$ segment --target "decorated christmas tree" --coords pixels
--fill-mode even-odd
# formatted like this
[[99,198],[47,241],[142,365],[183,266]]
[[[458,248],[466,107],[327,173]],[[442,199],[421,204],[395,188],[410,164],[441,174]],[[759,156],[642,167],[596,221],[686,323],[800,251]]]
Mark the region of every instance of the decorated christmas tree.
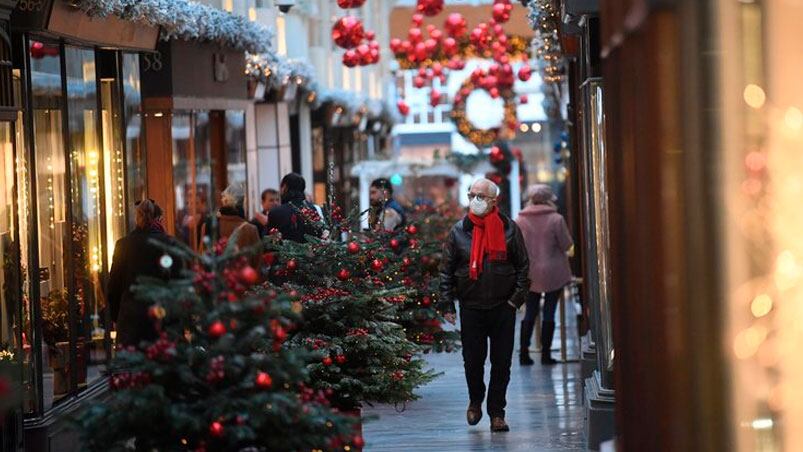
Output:
[[151,304],[149,314],[160,335],[156,341],[118,351],[110,370],[111,395],[101,403],[94,402],[82,414],[80,422],[87,450],[104,451],[131,448],[138,450],[341,450],[347,446],[362,448],[363,438],[353,435],[353,418],[339,413],[329,404],[333,392],[315,389],[310,383],[308,365],[319,358],[305,349],[285,346],[285,342],[301,319],[288,296],[272,291],[253,291],[253,286],[261,279],[260,272],[249,265],[246,256],[236,254],[221,241],[211,254],[199,256],[184,248],[168,248],[160,263],[168,268],[174,258],[193,263],[183,278],[166,281],[155,279],[142,280],[133,290],[141,302]]
[[[390,403],[399,404],[416,399],[415,389],[433,379],[436,374],[424,370],[424,362],[416,355],[423,350],[409,339],[398,321],[399,309],[416,292],[396,282],[403,263],[393,250],[374,237],[355,235],[351,241],[339,241],[310,237],[308,243],[296,243],[273,236],[269,237],[267,260],[273,267],[273,281],[297,293],[302,306],[304,321],[292,336],[291,342],[321,354],[321,361],[309,367],[317,389],[333,390],[335,404],[343,409],[357,409],[364,403]],[[336,224],[330,230],[343,231],[348,221],[334,214],[335,219],[327,218],[326,224]],[[341,237],[331,231],[326,237]]]

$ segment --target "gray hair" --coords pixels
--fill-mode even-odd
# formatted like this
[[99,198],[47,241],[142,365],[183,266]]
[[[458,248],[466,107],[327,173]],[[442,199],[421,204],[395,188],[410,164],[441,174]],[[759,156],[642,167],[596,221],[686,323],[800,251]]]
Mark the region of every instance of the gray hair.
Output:
[[236,183],[228,186],[221,194],[221,205],[224,207],[241,207],[244,203],[245,191],[242,184]]
[[499,196],[500,190],[498,185],[492,181],[486,178],[476,178],[472,183],[470,187],[474,187],[475,185],[480,184],[484,185],[490,188],[491,194],[494,198]]

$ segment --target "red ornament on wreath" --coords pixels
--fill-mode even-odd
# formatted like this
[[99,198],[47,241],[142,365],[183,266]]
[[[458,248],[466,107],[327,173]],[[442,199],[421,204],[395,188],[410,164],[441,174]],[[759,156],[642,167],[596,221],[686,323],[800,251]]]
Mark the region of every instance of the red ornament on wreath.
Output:
[[362,22],[358,18],[351,16],[345,16],[337,21],[332,28],[331,35],[335,44],[344,49],[350,49],[355,47],[361,43],[364,37],[364,31]]
[[340,8],[344,9],[357,8],[361,7],[365,2],[365,0],[337,0],[337,4]]
[[438,14],[443,10],[444,6],[444,0],[418,0],[417,3],[416,10],[426,16],[434,16]]

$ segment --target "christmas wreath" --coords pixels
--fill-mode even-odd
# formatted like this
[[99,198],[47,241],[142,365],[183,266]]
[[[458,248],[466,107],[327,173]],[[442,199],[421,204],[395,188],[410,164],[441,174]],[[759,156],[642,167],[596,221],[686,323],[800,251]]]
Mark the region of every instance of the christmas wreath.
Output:
[[[518,124],[516,99],[512,87],[500,89],[496,86],[490,86],[483,81],[488,79],[482,76],[478,77],[473,75],[465,80],[455,96],[451,113],[451,117],[460,135],[479,147],[484,147],[502,139],[509,139],[515,136],[515,131]],[[489,129],[479,129],[469,120],[466,111],[466,102],[471,93],[478,89],[485,89],[494,98],[502,97],[504,101],[504,116],[501,126]],[[481,77],[482,81],[477,84]]]

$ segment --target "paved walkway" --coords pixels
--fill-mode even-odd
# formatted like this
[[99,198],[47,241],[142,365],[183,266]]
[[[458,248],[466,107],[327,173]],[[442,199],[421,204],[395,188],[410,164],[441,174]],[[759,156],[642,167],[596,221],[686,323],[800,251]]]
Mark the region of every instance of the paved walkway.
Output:
[[[478,426],[468,426],[464,418],[467,405],[467,392],[460,353],[431,355],[427,357],[432,368],[446,373],[419,391],[421,399],[408,405],[402,413],[391,406],[377,406],[363,410],[365,415],[379,415],[379,419],[365,424],[366,451],[502,451],[584,451],[582,388],[579,363],[542,367],[538,362],[532,367],[518,366],[518,340],[508,393],[507,420],[512,430],[507,433],[490,433],[487,412]],[[491,364],[486,364],[486,382]],[[557,332],[555,342],[559,344]]]

